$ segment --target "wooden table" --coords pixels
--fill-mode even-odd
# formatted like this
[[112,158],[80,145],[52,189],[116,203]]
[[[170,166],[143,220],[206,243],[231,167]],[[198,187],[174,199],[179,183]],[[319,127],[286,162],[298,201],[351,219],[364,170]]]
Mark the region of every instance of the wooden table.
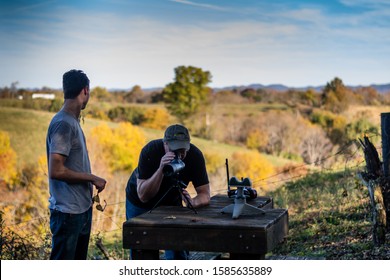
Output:
[[162,206],[126,221],[123,225],[123,249],[133,249],[133,258],[140,259],[159,259],[159,250],[161,249],[209,252],[228,252],[231,259],[261,259],[286,237],[288,230],[288,211],[284,209],[273,209],[273,200],[269,197],[261,197],[247,201],[247,203],[263,209],[265,213],[242,215],[237,219],[232,219],[232,214],[221,213],[222,208],[234,202],[226,195],[218,195],[211,198],[210,205],[196,210],[197,214],[187,208],[176,206]]

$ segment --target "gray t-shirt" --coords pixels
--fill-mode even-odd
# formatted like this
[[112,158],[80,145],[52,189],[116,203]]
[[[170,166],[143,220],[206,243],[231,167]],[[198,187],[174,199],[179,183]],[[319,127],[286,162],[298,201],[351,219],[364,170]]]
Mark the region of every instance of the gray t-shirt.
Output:
[[[84,135],[79,123],[73,116],[62,110],[61,109],[53,118],[49,126],[46,141],[47,158],[51,154],[56,153],[66,156],[65,166],[73,171],[80,172],[91,173],[89,158]],[[92,206],[92,197],[93,187],[91,183],[69,183],[62,181],[49,178],[49,189],[50,193],[49,202],[49,208],[57,210],[65,213],[78,214],[85,212]]]

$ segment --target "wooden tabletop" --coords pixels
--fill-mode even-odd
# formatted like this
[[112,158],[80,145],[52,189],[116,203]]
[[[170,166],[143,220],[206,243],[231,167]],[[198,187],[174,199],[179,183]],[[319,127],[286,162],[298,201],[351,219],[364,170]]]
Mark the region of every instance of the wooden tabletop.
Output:
[[212,197],[209,206],[198,209],[196,214],[189,208],[174,206],[164,206],[158,207],[151,212],[147,212],[137,217],[130,219],[123,224],[123,248],[149,250],[164,249],[215,252],[228,252],[232,254],[237,254],[262,256],[273,249],[288,233],[288,213],[286,209],[274,209],[271,197],[259,197],[246,203],[261,208],[266,213],[244,214],[237,219],[232,219],[232,214],[220,212],[224,207],[235,202],[224,194]]

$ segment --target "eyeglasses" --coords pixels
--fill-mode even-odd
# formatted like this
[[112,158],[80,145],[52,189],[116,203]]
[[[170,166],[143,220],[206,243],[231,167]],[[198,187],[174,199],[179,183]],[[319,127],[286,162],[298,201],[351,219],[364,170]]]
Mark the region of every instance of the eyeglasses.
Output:
[[104,206],[104,207],[101,205],[100,200],[99,194],[96,194],[96,195],[92,197],[93,204],[94,203],[96,202],[97,203],[96,208],[98,210],[102,212],[104,211],[107,205],[106,200],[104,200],[105,205]]

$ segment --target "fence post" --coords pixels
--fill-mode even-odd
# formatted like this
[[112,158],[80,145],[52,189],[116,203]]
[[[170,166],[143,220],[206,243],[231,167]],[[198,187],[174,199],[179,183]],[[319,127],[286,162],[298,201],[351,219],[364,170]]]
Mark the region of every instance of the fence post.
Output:
[[385,178],[389,176],[390,173],[389,166],[390,146],[389,148],[390,138],[390,113],[381,113],[381,125],[382,145],[382,149],[383,169],[383,173]]
[[383,178],[381,186],[382,187],[382,191],[387,218],[386,221],[386,227],[388,232],[390,229],[390,183],[389,179],[390,173],[389,165],[390,157],[390,113],[381,113],[381,123],[382,145],[382,150],[383,172]]

